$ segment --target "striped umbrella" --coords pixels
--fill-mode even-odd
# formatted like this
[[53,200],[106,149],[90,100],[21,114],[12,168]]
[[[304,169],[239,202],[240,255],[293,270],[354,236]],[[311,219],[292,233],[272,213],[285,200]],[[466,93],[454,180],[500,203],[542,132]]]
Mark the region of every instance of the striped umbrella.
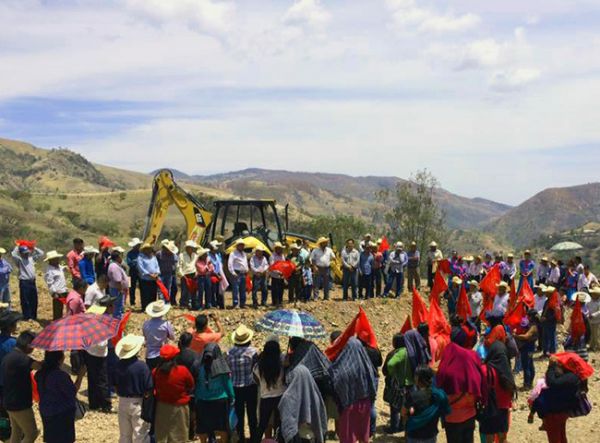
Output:
[[255,328],[259,331],[271,333],[282,336],[295,337],[299,337],[307,339],[323,339],[326,335],[326,331],[322,324],[312,315],[302,311],[292,310],[276,310],[268,313],[256,323]]
[[60,351],[83,350],[87,349],[91,346],[114,337],[117,333],[119,328],[120,320],[111,316],[82,313],[81,314],[71,315],[55,321],[46,326],[36,337],[32,343],[32,347],[49,351]]

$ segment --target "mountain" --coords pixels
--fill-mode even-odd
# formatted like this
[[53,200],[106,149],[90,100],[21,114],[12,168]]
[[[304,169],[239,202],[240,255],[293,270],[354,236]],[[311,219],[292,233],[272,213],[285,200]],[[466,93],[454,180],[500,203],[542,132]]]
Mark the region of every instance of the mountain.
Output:
[[540,192],[518,206],[511,209],[497,219],[488,224],[484,230],[492,232],[496,235],[507,239],[517,246],[525,246],[542,236],[577,228],[587,223],[600,221],[600,183],[591,183],[583,185],[561,188],[550,188]]
[[[313,215],[341,213],[346,213],[371,218],[373,211],[384,209],[377,199],[378,192],[395,189],[396,185],[406,181],[397,177],[383,177],[367,176],[357,177],[341,174],[298,172],[252,168],[239,171],[205,176],[191,176],[189,180],[245,197],[263,198],[270,197],[275,198],[280,202],[288,202],[293,206],[300,208]],[[437,202],[445,212],[449,228],[468,229],[479,227],[504,214],[511,206],[479,198],[472,199],[459,196],[439,188],[436,192]]]

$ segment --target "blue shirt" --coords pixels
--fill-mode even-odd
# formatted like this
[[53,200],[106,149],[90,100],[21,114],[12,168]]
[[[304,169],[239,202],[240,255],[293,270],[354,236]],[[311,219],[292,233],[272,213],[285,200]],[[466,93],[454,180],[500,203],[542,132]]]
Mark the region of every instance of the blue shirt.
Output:
[[359,269],[362,275],[371,275],[374,261],[374,258],[372,254],[368,252],[363,251],[360,255],[359,262]]
[[120,397],[135,398],[142,398],[146,393],[152,389],[153,383],[151,373],[147,365],[136,357],[127,359],[119,360],[114,369],[110,374],[111,385],[116,386],[117,395]]
[[312,286],[313,284],[312,271],[309,267],[303,267],[302,270],[302,275],[304,280],[305,286]]
[[129,269],[130,273],[135,272],[133,273],[137,272],[137,261],[140,254],[140,253],[139,249],[132,249],[127,253],[126,258],[126,263]]
[[140,277],[143,280],[153,280],[149,275],[154,274],[160,275],[160,270],[159,266],[158,261],[154,255],[149,256],[144,254],[140,254],[137,260],[137,266]]
[[[13,350],[16,345],[16,338],[10,336],[4,335],[0,335],[0,364],[6,355],[7,355]],[[3,386],[3,375],[1,370],[0,373],[0,387]]]
[[174,340],[175,336],[174,328],[170,322],[161,318],[151,318],[144,323],[142,328],[146,347],[146,358],[150,359],[155,358],[160,356],[160,348],[170,340]]
[[81,274],[81,278],[85,281],[90,285],[94,283],[96,276],[95,277],[94,263],[87,257],[83,257],[79,262],[79,269]]
[[211,252],[208,255],[208,256],[213,264],[214,268],[214,272],[217,276],[221,274],[223,264],[222,263],[222,258],[220,253],[219,252],[215,253]]
[[10,274],[13,270],[12,267],[8,261],[4,259],[0,258],[0,287],[4,287],[4,286],[8,285],[9,281]]
[[156,257],[158,262],[161,275],[166,276],[171,276],[175,274],[176,265],[178,261],[178,255],[174,254],[161,250],[156,253]]

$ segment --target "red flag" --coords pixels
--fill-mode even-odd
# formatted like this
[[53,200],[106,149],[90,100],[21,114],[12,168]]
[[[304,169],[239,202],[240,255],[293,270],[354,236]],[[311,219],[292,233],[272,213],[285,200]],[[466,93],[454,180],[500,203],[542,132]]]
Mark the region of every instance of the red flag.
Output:
[[446,274],[450,274],[452,273],[451,264],[449,260],[448,259],[445,259],[438,261],[438,271],[440,271]]
[[191,277],[185,276],[184,275],[184,280],[187,288],[188,288],[189,293],[194,294],[197,292],[198,288],[198,283],[197,279]]
[[[456,314],[460,317],[465,321],[469,319],[472,315],[472,310],[468,298],[466,290],[464,283],[461,288],[457,302],[456,309]],[[439,301],[438,304],[439,306]]]
[[577,299],[574,306],[571,316],[570,323],[570,333],[574,346],[577,346],[581,337],[585,336],[586,329],[583,315],[582,310],[581,302]]
[[518,295],[518,300],[523,300],[524,303],[530,308],[534,306],[534,295],[532,290],[527,280],[528,279],[523,279],[523,283],[521,287],[521,289]]
[[504,324],[508,326],[512,330],[516,329],[520,324],[521,320],[526,316],[527,310],[526,306],[523,300],[519,300],[515,307],[511,310],[507,311],[503,320]]
[[420,323],[427,322],[428,316],[428,309],[421,296],[417,289],[413,287],[412,308],[412,321],[416,328]]
[[387,251],[391,248],[390,247],[388,240],[386,236],[383,236],[382,239],[380,246],[379,244],[378,252],[382,252]]
[[296,270],[296,265],[289,260],[280,261],[273,263],[268,270],[280,272],[287,281]]
[[555,314],[556,321],[561,324],[563,319],[562,317],[562,313],[560,303],[560,299],[558,291],[555,291],[550,297],[547,303],[548,304],[548,308],[553,310]]
[[429,316],[428,320],[430,335],[433,337],[440,335],[450,337],[451,328],[440,306],[438,301],[434,299],[431,303],[429,311]]
[[131,315],[131,311],[127,311],[123,316],[120,322],[118,330],[116,336],[111,339],[113,346],[116,346],[118,342],[119,342],[123,335],[127,324],[129,320]]
[[497,294],[498,290],[498,285],[501,281],[501,275],[500,268],[499,264],[495,264],[489,271],[486,275],[482,280],[480,284],[480,290],[493,298]]
[[350,323],[340,337],[339,337],[325,350],[325,354],[329,359],[332,362],[342,350],[350,338],[356,335],[371,347],[376,348],[378,347],[374,331],[362,307],[359,307],[359,312],[356,316]]
[[164,298],[167,303],[170,302],[170,295],[166,287],[163,282],[159,279],[156,280],[156,281],[158,288],[162,294]]
[[594,373],[594,369],[589,363],[584,360],[577,354],[573,352],[561,352],[553,355],[560,364],[569,371],[572,372],[578,376],[580,380],[585,380],[589,378]]
[[517,302],[517,296],[515,286],[514,279],[510,279],[510,291],[509,300],[508,311],[510,311],[516,306]]
[[400,331],[400,333],[402,333],[403,334],[412,329],[411,320],[411,319],[410,315],[407,315],[406,319]]
[[493,300],[494,296],[483,293],[482,309],[479,316],[479,319],[487,322],[485,317],[486,313],[493,310]]
[[445,292],[448,288],[447,280],[442,274],[441,269],[440,271],[439,267],[435,274],[433,287],[430,293],[429,299],[430,303],[435,297],[439,303],[439,298],[441,294]]
[[251,292],[253,289],[253,282],[251,277],[249,276],[251,275],[247,275],[246,278],[246,283],[245,281],[246,288],[246,292]]
[[66,301],[67,297],[57,297],[57,299],[61,304],[66,305],[67,303]]

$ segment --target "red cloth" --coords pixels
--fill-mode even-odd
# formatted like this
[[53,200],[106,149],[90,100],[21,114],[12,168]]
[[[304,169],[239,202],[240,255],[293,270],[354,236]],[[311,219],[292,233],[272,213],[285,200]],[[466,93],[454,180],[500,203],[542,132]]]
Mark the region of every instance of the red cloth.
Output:
[[160,358],[166,361],[169,361],[173,359],[179,355],[180,351],[180,349],[176,346],[169,344],[164,344],[160,349]]
[[512,311],[512,309],[516,306],[517,302],[517,296],[516,292],[514,279],[510,279],[510,293],[509,298],[508,311]]
[[519,292],[517,299],[522,301],[530,308],[534,307],[534,294],[532,289],[529,284],[527,279],[523,279],[523,283]]
[[411,329],[412,329],[411,320],[411,319],[410,315],[407,315],[407,317],[400,331],[400,333],[404,334],[405,333]]
[[412,312],[411,316],[413,324],[417,327],[421,323],[426,323],[429,316],[427,307],[425,303],[417,289],[413,287],[412,308]]
[[246,277],[246,283],[245,281],[246,288],[246,292],[251,292],[253,289],[253,284],[252,279],[249,274]]
[[482,309],[479,316],[479,319],[487,322],[485,316],[485,314],[493,309],[493,300],[494,296],[483,293]]
[[384,236],[383,235],[381,244],[379,245],[378,252],[382,252],[387,251],[390,249],[390,245],[386,236]]
[[37,240],[30,240],[18,239],[14,241],[17,246],[24,246],[31,250],[33,250],[35,247],[37,242],[35,241]]
[[167,303],[170,302],[170,295],[166,287],[160,279],[157,279],[156,282],[158,287],[161,292]]
[[577,375],[581,380],[585,380],[589,378],[594,372],[594,368],[577,354],[573,352],[563,352],[552,355],[561,365],[567,370]]
[[520,323],[524,316],[525,318],[527,313],[527,309],[525,304],[523,300],[520,300],[514,308],[506,313],[503,322],[507,326],[512,330],[516,329],[520,324]]
[[32,390],[32,399],[34,402],[39,403],[39,399],[40,401],[38,386],[34,376],[35,372],[34,374],[33,370],[30,374],[31,378]]
[[332,362],[342,350],[350,338],[356,335],[362,341],[372,348],[378,348],[378,346],[375,333],[371,324],[370,323],[366,314],[362,307],[359,307],[359,312],[347,327],[340,337],[339,337],[325,350],[325,354]]
[[555,314],[556,320],[558,323],[562,323],[563,318],[562,317],[562,313],[560,303],[560,299],[558,291],[555,291],[550,297],[547,303],[548,304],[548,308],[553,310]]
[[197,279],[191,277],[185,276],[183,278],[189,293],[194,294],[198,291],[198,286]]
[[579,343],[580,338],[585,335],[586,329],[582,309],[581,302],[577,299],[574,306],[571,316],[570,323],[570,334],[574,343]]
[[434,337],[438,335],[444,336],[449,340],[451,328],[440,306],[438,301],[434,299],[431,303],[429,311],[429,318],[428,320],[430,335]]
[[470,304],[468,298],[466,290],[465,285],[462,285],[457,302],[456,310],[456,314],[464,321],[468,320],[472,316],[472,312]]
[[480,283],[480,290],[484,293],[489,295],[493,297],[497,294],[498,290],[498,285],[501,281],[501,274],[499,264],[495,264],[489,271]]
[[568,443],[566,429],[566,422],[570,417],[568,413],[550,413],[545,415],[543,419],[543,427],[547,434],[548,442],[555,443]]
[[484,344],[487,348],[497,341],[506,342],[507,338],[506,331],[503,325],[496,325],[484,339]]
[[442,354],[438,371],[436,377],[436,384],[448,394],[467,393],[471,394],[477,399],[481,399],[485,391],[485,381],[481,366],[481,360],[475,351],[464,348],[454,343],[449,343]]
[[272,264],[269,268],[270,271],[279,271],[287,281],[296,270],[296,265],[289,260],[281,260],[283,261],[278,261]]
[[452,273],[452,267],[450,262],[447,258],[442,260],[438,261],[438,272],[440,271],[444,273],[444,274],[448,274]]
[[512,403],[513,393],[503,388],[500,382],[500,378],[497,374],[497,371],[493,367],[486,365],[482,365],[482,371],[487,381],[487,371],[491,369],[493,374],[494,384],[494,388],[496,395],[496,399],[497,405],[499,409],[512,409]]
[[440,271],[439,267],[435,274],[434,281],[432,289],[430,293],[429,300],[430,301],[435,298],[439,301],[440,295],[445,292],[448,288],[447,280],[442,274],[441,269]]
[[116,244],[106,236],[101,236],[98,241],[99,247],[100,250],[116,246]]
[[180,406],[188,404],[190,400],[190,395],[195,385],[194,380],[189,370],[184,365],[177,365],[172,368],[170,372],[166,373],[157,368],[152,371],[154,381],[155,393],[157,400],[163,403]]
[[116,346],[118,342],[119,342],[123,335],[127,324],[131,316],[131,311],[127,311],[123,316],[119,324],[118,332],[117,332],[116,336],[111,339],[113,345]]

